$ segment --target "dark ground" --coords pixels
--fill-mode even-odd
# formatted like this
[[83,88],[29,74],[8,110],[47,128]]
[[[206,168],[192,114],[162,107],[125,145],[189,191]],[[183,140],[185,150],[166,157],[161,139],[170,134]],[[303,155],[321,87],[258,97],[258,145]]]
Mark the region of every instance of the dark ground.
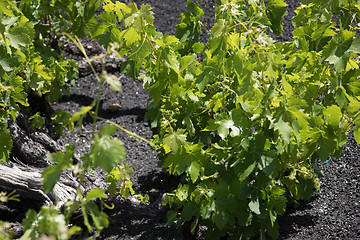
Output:
[[[303,202],[297,210],[290,209],[285,215],[279,218],[280,230],[280,239],[360,239],[360,163],[359,158],[360,150],[351,135],[348,143],[341,158],[321,165],[324,171],[325,177],[321,179],[321,190],[309,201]],[[135,191],[144,194],[149,193],[151,204],[147,206],[141,204],[137,205],[121,199],[116,200],[117,204],[115,210],[108,212],[111,222],[109,228],[104,230],[98,239],[165,239],[185,239],[174,228],[166,227],[166,208],[161,206],[161,198],[162,194],[176,187],[176,179],[171,178],[161,171],[157,164],[158,159],[154,150],[144,142],[138,143],[124,132],[118,131],[116,136],[124,142],[127,155],[127,161],[134,170],[133,180]],[[100,116],[107,118],[149,140],[153,133],[144,117],[147,100],[147,93],[143,90],[141,81],[134,81],[122,75],[123,93],[116,93],[107,86],[103,88]],[[97,93],[98,83],[93,75],[85,75],[78,80],[75,87],[70,87],[71,95],[62,99],[59,103],[53,105],[53,109],[60,108],[73,113],[79,110],[83,106],[90,105]],[[176,25],[179,21],[179,14],[185,10],[186,0],[135,0],[136,3],[150,3],[155,13],[155,24],[160,31],[174,33]],[[91,126],[91,121],[84,121],[84,130],[67,133],[58,140],[62,143],[72,143],[78,146],[79,154],[88,149]],[[290,40],[292,28],[289,24],[292,14],[285,18],[284,37],[276,36],[276,40]],[[64,54],[82,60],[81,54],[69,46],[64,46],[65,50]],[[88,45],[89,54],[97,55],[101,49],[95,44]],[[205,12],[209,13],[212,9],[212,0],[205,0],[200,4],[205,7]],[[110,104],[120,104],[120,109],[113,113],[108,110]],[[102,185],[101,179],[94,178],[93,182],[97,187]],[[294,9],[298,1],[288,1],[291,6],[288,10]],[[118,69],[113,69],[116,75],[121,76]],[[211,23],[212,19],[203,19]]]

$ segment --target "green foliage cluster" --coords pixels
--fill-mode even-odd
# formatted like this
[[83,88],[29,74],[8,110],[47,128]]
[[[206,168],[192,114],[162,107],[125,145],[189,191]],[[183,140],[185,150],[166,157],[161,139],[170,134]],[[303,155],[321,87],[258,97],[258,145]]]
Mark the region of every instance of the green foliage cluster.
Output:
[[[204,44],[199,42],[203,12],[196,3],[188,0],[188,11],[181,14],[181,22],[177,25],[175,36],[155,32],[149,5],[142,5],[139,10],[135,4],[127,5],[106,1],[104,17],[115,11],[118,20],[124,24],[122,30],[107,30],[108,36],[98,35],[100,42],[118,41],[120,55],[125,54],[127,60],[123,66],[123,72],[134,78],[138,76],[140,69],[146,69],[146,74],[141,77],[149,94],[148,116],[160,133],[154,137],[161,160],[161,165],[171,174],[181,176],[182,182],[174,192],[167,195],[163,203],[170,205],[169,222],[182,223],[189,221],[193,234],[199,224],[207,226],[206,236],[210,239],[225,237],[237,239],[265,238],[266,234],[276,239],[278,235],[277,216],[283,214],[289,204],[296,204],[301,200],[310,198],[314,191],[319,190],[319,178],[321,171],[316,164],[319,159],[324,161],[329,157],[338,157],[347,139],[347,133],[354,125],[355,137],[359,142],[359,67],[360,40],[354,36],[359,22],[359,5],[357,1],[305,1],[296,11],[294,22],[294,41],[278,43],[271,39],[269,31],[278,34],[282,33],[282,18],[286,14],[284,1],[272,0],[267,2],[219,0],[215,6],[215,23],[209,32],[209,40]],[[340,14],[340,22],[335,22],[332,14]],[[106,26],[117,25],[113,21]]]
[[[75,146],[66,146],[65,152],[57,152],[51,155],[49,160],[54,163],[42,172],[44,193],[50,193],[58,182],[62,173],[66,169],[72,170],[79,182],[76,196],[64,203],[62,211],[53,207],[42,207],[40,211],[29,210],[23,220],[24,234],[20,239],[37,239],[50,236],[60,239],[68,239],[82,229],[77,226],[69,227],[71,214],[81,209],[84,219],[84,225],[91,234],[94,230],[98,233],[109,225],[108,216],[103,212],[103,207],[112,208],[102,200],[109,198],[104,189],[94,188],[84,196],[80,186],[85,179],[87,172],[100,168],[109,175],[105,180],[109,185],[108,193],[113,197],[117,192],[125,198],[135,194],[129,177],[134,173],[127,164],[121,164],[125,158],[125,149],[121,140],[112,137],[119,128],[125,131],[135,138],[146,140],[111,121],[100,129],[98,134],[96,128],[102,85],[106,82],[116,91],[121,91],[121,84],[119,79],[103,70],[100,77],[95,71],[78,37],[85,37],[99,22],[94,12],[101,6],[102,2],[97,0],[82,1],[70,0],[49,1],[45,0],[31,0],[18,2],[7,0],[0,2],[0,95],[0,161],[7,163],[12,146],[12,141],[8,127],[9,121],[15,121],[22,107],[31,113],[33,108],[29,103],[29,99],[33,96],[43,97],[49,102],[58,101],[62,95],[68,94],[68,85],[74,82],[77,77],[77,65],[75,61],[63,59],[60,54],[60,38],[65,37],[74,42],[88,61],[99,83],[98,96],[91,105],[81,108],[79,112],[72,115],[59,109],[54,112],[51,118],[58,134],[62,134],[65,127],[73,131],[75,123],[81,127],[83,119],[89,114],[94,119],[93,126],[93,132],[90,151],[81,157],[81,161],[75,162],[73,158]],[[35,112],[30,118],[32,130],[41,129],[45,123],[43,113]],[[8,228],[8,224],[0,221],[0,239],[10,239],[12,235]],[[19,195],[0,193],[0,205],[10,200],[18,200]],[[136,195],[142,201],[148,204],[148,196]],[[94,200],[99,200],[100,206],[96,204]]]
[[[55,29],[51,29],[53,23],[49,22],[41,22],[41,20],[49,16],[49,15],[33,8],[39,8],[40,3],[29,1],[22,1],[18,5],[15,1],[5,0],[0,2],[0,74],[1,78],[0,87],[0,143],[2,147],[0,149],[0,161],[7,161],[12,147],[12,142],[7,126],[9,118],[14,121],[21,107],[29,107],[28,97],[32,95],[42,96],[45,95],[48,101],[56,101],[64,94],[68,92],[67,83],[73,81],[77,76],[77,66],[75,61],[62,59],[58,53],[49,45],[50,37],[55,34]],[[34,126],[38,128],[44,123],[40,116],[37,112],[33,117]],[[50,5],[50,3],[41,5],[43,6]],[[30,13],[35,15],[26,14],[26,12]]]
[[[168,193],[163,202],[173,208],[168,214],[169,223],[189,223],[191,232],[195,233],[199,225],[207,226],[205,236],[209,239],[241,239],[264,238],[268,235],[275,239],[278,235],[277,216],[284,213],[288,205],[298,204],[300,200],[308,199],[318,190],[321,172],[316,161],[339,156],[346,141],[349,129],[353,129],[356,141],[360,143],[360,72],[359,67],[360,39],[354,36],[360,22],[360,3],[354,0],[302,1],[302,5],[295,10],[293,41],[279,43],[272,40],[269,33],[281,34],[286,4],[283,0],[256,1],[234,0],[217,0],[215,6],[215,23],[208,31],[200,20],[204,13],[197,3],[187,0],[187,11],[181,14],[181,21],[176,27],[175,36],[158,32],[154,26],[154,18],[149,5],[144,4],[139,7],[134,3],[90,0],[86,1],[23,1],[17,4],[7,0],[0,5],[0,54],[0,86],[1,100],[0,156],[2,161],[6,161],[12,146],[7,124],[8,116],[15,120],[20,105],[27,107],[27,95],[32,94],[42,95],[51,91],[52,95],[46,95],[48,101],[54,101],[67,91],[66,83],[72,81],[76,75],[74,62],[59,58],[56,48],[60,37],[65,36],[72,40],[89,60],[78,38],[90,35],[93,40],[98,40],[108,51],[126,59],[121,66],[123,72],[134,79],[139,77],[141,69],[147,72],[140,76],[149,95],[147,116],[158,130],[151,144],[156,145],[163,168],[171,174],[180,176],[181,184],[172,193]],[[111,137],[118,127],[139,140],[145,140],[110,121],[96,134],[95,129],[97,120],[104,120],[97,116],[102,85],[106,82],[115,90],[122,90],[118,79],[104,72],[100,77],[96,74],[99,84],[98,98],[73,116],[57,110],[51,119],[59,125],[59,132],[65,127],[73,128],[76,123],[80,125],[88,113],[94,118],[93,135],[90,152],[84,155],[81,162],[74,165],[72,158],[74,147],[68,146],[65,152],[54,153],[50,159],[57,164],[43,171],[44,190],[50,193],[64,169],[71,168],[82,183],[87,169],[99,167],[109,174],[105,181],[109,184],[108,192],[112,196],[117,192],[116,184],[121,181],[120,194],[126,197],[134,194],[130,180],[132,170],[126,165],[117,166],[126,158],[122,142]],[[104,190],[95,189],[83,196],[79,188],[77,198],[66,202],[63,215],[53,208],[42,208],[38,214],[32,211],[27,214],[24,224],[27,236],[36,238],[45,233],[66,239],[80,229],[76,227],[68,228],[69,216],[81,207],[85,225],[90,232],[94,229],[99,232],[109,224],[106,214],[91,200],[108,198]],[[36,129],[42,126],[41,115],[35,114],[31,118]],[[200,33],[205,30],[209,36],[207,43],[199,42]],[[93,14],[101,5],[104,10],[97,15]],[[88,212],[92,219],[93,227],[88,218]],[[139,196],[144,201],[148,201],[147,197]],[[335,13],[340,19],[333,18]]]

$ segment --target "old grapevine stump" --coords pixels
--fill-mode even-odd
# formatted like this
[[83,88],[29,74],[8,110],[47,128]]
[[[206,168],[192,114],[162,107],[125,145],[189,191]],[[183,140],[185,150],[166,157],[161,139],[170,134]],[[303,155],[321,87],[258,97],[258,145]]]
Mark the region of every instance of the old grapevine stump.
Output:
[[34,203],[34,207],[38,207],[42,205],[50,206],[55,204],[57,208],[60,207],[65,203],[67,199],[74,199],[76,195],[76,189],[72,186],[68,186],[68,180],[64,178],[60,179],[60,182],[57,183],[51,193],[47,194],[43,192],[41,181],[41,173],[38,169],[31,167],[23,167],[13,163],[9,165],[11,166],[0,165],[0,185],[1,191],[11,192],[11,191],[15,190],[17,194],[19,194],[22,199],[33,202]]
[[13,142],[13,147],[10,159],[8,164],[0,163],[0,191],[11,192],[15,190],[20,196],[21,201],[26,201],[27,205],[34,208],[38,208],[43,205],[60,207],[65,203],[67,199],[74,199],[76,196],[76,190],[78,186],[76,179],[70,171],[66,171],[61,175],[60,180],[55,186],[51,193],[45,194],[42,187],[42,179],[41,172],[48,166],[52,164],[48,159],[51,153],[64,150],[64,148],[58,144],[44,132],[39,132],[29,131],[30,127],[28,121],[28,117],[21,113],[16,122],[11,122],[9,127]]

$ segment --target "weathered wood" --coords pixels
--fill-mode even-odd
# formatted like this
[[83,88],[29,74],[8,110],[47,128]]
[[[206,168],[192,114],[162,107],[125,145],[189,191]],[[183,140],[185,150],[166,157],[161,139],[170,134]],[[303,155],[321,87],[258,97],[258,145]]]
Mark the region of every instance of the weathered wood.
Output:
[[28,133],[21,128],[20,129],[19,125],[15,122],[10,125],[10,130],[13,142],[12,155],[16,156],[21,162],[27,165],[40,168],[44,168],[50,165],[48,158],[51,152],[46,149],[43,144],[35,141],[30,137]]
[[25,199],[35,205],[33,206],[52,205],[60,207],[69,199],[74,199],[76,196],[76,191],[78,183],[70,170],[64,171],[51,193],[45,194],[42,187],[42,179],[41,172],[54,163],[49,161],[49,157],[53,152],[64,151],[64,147],[60,145],[45,133],[32,131],[30,129],[30,123],[27,116],[20,112],[16,122],[10,122],[9,127],[13,142],[13,147],[11,156],[9,160],[9,164],[0,164],[0,191],[12,192],[14,189],[21,199]]
[[[105,64],[105,70],[108,72],[114,72],[119,70],[120,68],[121,63],[125,61],[125,59],[123,58],[119,58],[113,55],[109,55],[107,61]],[[83,59],[78,62],[79,74],[81,77],[89,75],[93,73],[91,68],[87,60]],[[97,73],[102,71],[103,60],[99,58],[100,59],[90,59],[90,61]]]
[[[52,192],[48,194],[44,193],[41,182],[42,180],[41,174],[39,170],[28,166],[26,170],[22,168],[24,167],[19,167],[19,165],[11,164],[11,166],[0,165],[0,190],[10,192],[14,190],[19,194],[22,199],[27,199],[32,201],[40,206],[43,205],[48,205],[46,206],[54,205],[57,207],[61,207],[65,203],[67,199],[74,199],[76,195],[75,181],[70,181],[73,179],[68,179],[67,177],[63,177],[55,186]],[[74,182],[73,186],[70,186],[69,182]]]

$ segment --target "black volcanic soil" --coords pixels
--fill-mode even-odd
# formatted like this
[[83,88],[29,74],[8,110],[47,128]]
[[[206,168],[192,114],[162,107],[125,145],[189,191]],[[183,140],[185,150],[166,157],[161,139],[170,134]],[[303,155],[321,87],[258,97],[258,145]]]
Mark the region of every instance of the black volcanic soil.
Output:
[[[310,201],[303,202],[297,210],[290,209],[284,216],[279,217],[280,231],[279,239],[360,239],[360,149],[350,135],[349,141],[340,159],[321,164],[324,171],[325,177],[321,179],[321,191],[315,194]],[[176,178],[168,177],[157,165],[158,160],[154,149],[142,142],[138,143],[124,132],[118,131],[116,136],[124,142],[126,149],[128,163],[134,170],[135,175],[133,176],[134,188],[138,193],[149,194],[151,198],[151,204],[147,206],[140,204],[134,204],[119,198],[115,200],[116,208],[108,212],[111,222],[109,228],[104,230],[97,239],[162,239],[166,240],[175,239],[186,239],[174,228],[166,226],[166,208],[161,206],[161,200],[162,194],[175,188],[177,184]],[[143,90],[141,81],[134,81],[125,76],[121,76],[118,69],[113,69],[113,73],[120,77],[123,87],[123,93],[113,92],[106,84],[102,91],[100,116],[112,120],[123,127],[148,139],[152,138],[153,132],[150,128],[148,121],[144,119],[147,97],[147,93]],[[73,113],[79,110],[83,106],[90,105],[97,93],[98,83],[93,75],[83,76],[77,81],[75,86],[70,88],[71,95],[62,99],[59,103],[54,104],[53,108],[60,108]],[[179,21],[179,14],[185,10],[186,0],[136,0],[135,3],[150,3],[155,14],[155,24],[160,31],[174,33],[176,25]],[[79,155],[88,149],[91,126],[91,122],[88,118],[84,123],[84,130],[64,134],[58,141],[64,144],[68,143],[77,144]],[[279,41],[291,39],[292,27],[290,23],[291,14],[285,19],[284,36],[273,36]],[[69,46],[64,46],[64,55],[82,59],[81,54]],[[90,54],[95,55],[102,51],[96,43],[86,43],[87,48]],[[212,1],[204,0],[201,4],[207,13],[212,12]],[[114,113],[108,110],[109,104],[119,104],[120,109]],[[94,178],[92,183],[96,186],[103,186],[101,179]],[[299,5],[298,1],[287,1],[290,2],[289,11]],[[203,19],[211,24],[211,18]]]

